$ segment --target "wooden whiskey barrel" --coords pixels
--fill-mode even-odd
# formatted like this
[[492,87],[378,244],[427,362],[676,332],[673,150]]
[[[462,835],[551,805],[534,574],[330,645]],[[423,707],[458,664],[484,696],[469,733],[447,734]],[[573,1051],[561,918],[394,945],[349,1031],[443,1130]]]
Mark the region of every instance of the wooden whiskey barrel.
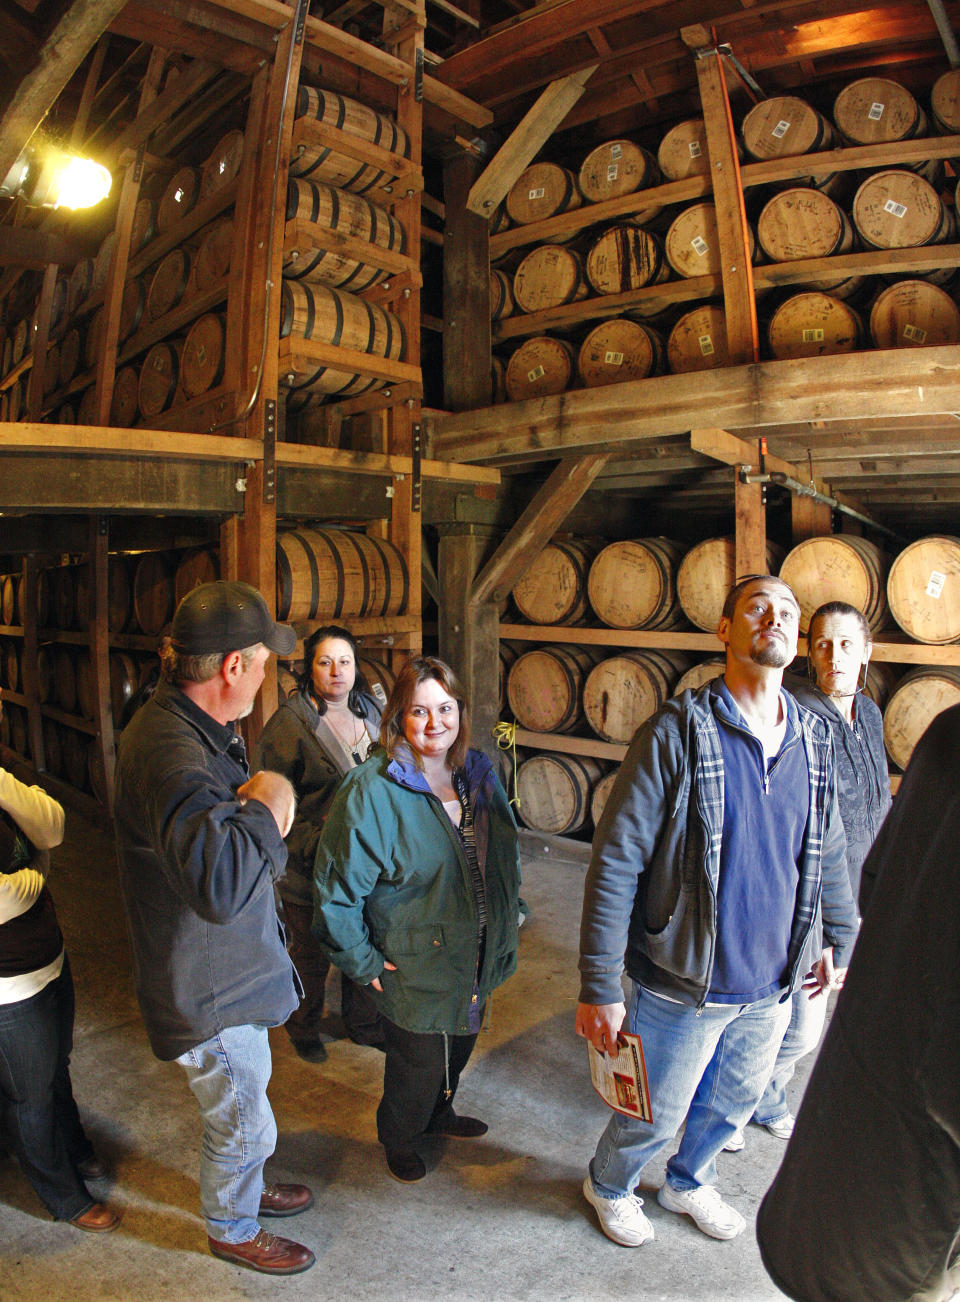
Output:
[[888,700],[896,686],[899,678],[896,668],[888,662],[871,661],[868,666],[863,691],[878,707],[882,712],[885,708]]
[[580,191],[587,202],[598,203],[657,185],[660,180],[660,170],[656,160],[650,152],[627,139],[615,139],[599,145],[588,154],[580,168],[578,182]]
[[[777,96],[760,102],[751,109],[744,119],[741,130],[745,150],[750,157],[762,161],[777,158],[805,155],[833,148],[837,142],[833,126],[825,117],[798,96]],[[839,174],[825,173],[806,177],[792,183],[821,189],[833,186]]]
[[889,614],[886,596],[886,581],[890,560],[873,542],[851,535],[829,535],[806,539],[788,553],[780,570],[780,576],[792,589],[801,607],[800,631],[805,633],[814,610],[828,601],[840,600],[852,604],[863,613],[874,632],[886,626]]
[[54,423],[61,424],[72,424],[76,423],[76,414],[73,406],[68,400],[58,407],[54,419]]
[[496,321],[513,314],[516,305],[513,293],[512,279],[506,272],[494,268],[489,271],[489,286],[492,321]]
[[689,662],[688,658],[654,650],[629,650],[603,659],[588,674],[583,687],[583,712],[589,727],[602,739],[613,743],[628,744],[641,724],[661,707],[668,698],[681,671]]
[[72,316],[88,298],[92,291],[94,270],[94,261],[90,258],[82,258],[75,264],[68,283],[67,308],[68,314]]
[[575,177],[569,169],[550,162],[540,162],[532,165],[523,172],[508,192],[505,202],[508,215],[514,224],[524,225],[540,221],[581,206],[582,200]]
[[595,784],[592,791],[590,807],[591,819],[595,827],[597,826],[617,778],[619,771],[619,766],[601,777]]
[[571,625],[582,621],[588,610],[587,583],[590,564],[597,551],[596,544],[584,539],[554,539],[545,546],[512,590],[514,602],[523,618],[536,625]]
[[92,426],[97,424],[98,411],[97,407],[96,386],[91,385],[81,393],[77,414],[77,425]]
[[588,291],[584,271],[583,261],[579,254],[561,245],[548,244],[532,249],[520,262],[513,280],[513,296],[517,306],[527,313],[545,310],[586,297]]
[[650,327],[627,318],[613,318],[596,325],[584,339],[578,354],[577,373],[586,388],[640,379],[661,373],[665,366],[665,346],[659,334]]
[[74,627],[85,631],[89,627],[94,615],[94,606],[95,596],[92,585],[92,574],[89,564],[81,564],[73,567],[74,583]]
[[960,309],[952,297],[939,287],[923,280],[903,280],[890,285],[877,296],[871,308],[869,320],[870,335],[877,348],[916,347],[960,343]]
[[923,643],[944,644],[960,641],[960,538],[946,535],[934,535],[917,540],[897,555],[891,564],[887,581],[887,595],[890,611],[897,624],[912,638]]
[[195,587],[201,584],[216,581],[219,577],[218,555],[216,549],[211,547],[196,547],[179,554],[177,559],[174,582],[174,599],[176,605]]
[[520,727],[539,733],[574,731],[581,719],[583,685],[587,675],[600,656],[593,648],[570,646],[543,646],[520,655],[509,671],[507,689],[509,705]]
[[889,698],[883,717],[884,739],[887,751],[894,763],[905,770],[917,743],[935,717],[945,710],[960,703],[960,669],[950,666],[921,667],[905,674]]
[[75,327],[65,333],[59,345],[59,377],[61,385],[67,385],[77,373],[82,349],[82,343],[79,329]]
[[844,138],[852,144],[871,144],[897,141],[921,136],[926,133],[927,127],[925,115],[913,95],[900,83],[882,77],[868,77],[852,82],[841,90],[835,99],[833,107],[833,121]]
[[590,818],[592,792],[602,775],[601,763],[589,757],[548,753],[531,756],[518,767],[517,778],[520,817],[525,826],[548,835],[564,835],[580,830]]
[[44,400],[48,398],[60,387],[59,369],[60,365],[60,344],[56,341],[52,341],[49,347],[44,364],[43,387]]
[[89,781],[88,756],[89,738],[87,734],[65,725],[60,731],[62,763],[62,777],[77,790],[83,791],[87,789]]
[[500,718],[504,715],[507,702],[507,683],[509,671],[521,653],[523,644],[500,639],[498,646],[498,711]]
[[[59,275],[56,280],[51,300],[49,333],[51,338],[55,338],[66,324],[67,318],[67,306],[69,287],[69,278],[64,275]],[[5,365],[4,371],[10,368]]]
[[862,320],[857,312],[841,299],[818,291],[811,291],[791,296],[776,309],[767,325],[767,333],[770,349],[774,357],[782,359],[841,354],[856,351],[861,347],[865,337]]
[[[725,536],[704,540],[690,548],[683,557],[677,571],[677,595],[685,615],[694,626],[708,632],[716,632],[727,594],[735,583],[736,575],[734,538]],[[766,563],[769,574],[777,574],[784,557],[782,549],[768,540],[766,546]]]
[[138,680],[138,668],[135,660],[127,651],[110,651],[109,661],[111,712],[115,727],[119,727],[119,722],[126,704],[137,688]]
[[202,178],[200,169],[192,166],[186,166],[179,169],[168,182],[158,203],[155,221],[156,233],[165,235],[185,216],[193,209],[199,197]]
[[4,686],[14,692],[19,692],[21,688],[21,644],[15,638],[4,639],[3,654],[3,676]]
[[62,755],[59,725],[49,718],[44,718],[41,724],[42,740],[44,755],[44,767],[46,772],[55,777],[60,776],[62,772]]
[[228,132],[220,139],[201,168],[200,192],[199,197],[206,198],[227,185],[238,174],[243,156],[244,136],[242,131],[235,129]]
[[76,627],[76,570],[74,566],[62,565],[50,570],[50,594],[49,613],[55,628],[67,630]]
[[196,320],[191,326],[184,343],[180,361],[180,382],[186,398],[192,398],[206,392],[221,381],[224,369],[226,336],[226,320],[220,313],[207,313]]
[[694,118],[680,122],[665,135],[659,146],[657,157],[661,173],[666,180],[680,180],[693,175],[706,175],[709,171],[709,160],[707,148],[705,124],[703,118]]
[[937,133],[947,135],[960,134],[960,68],[951,68],[939,77],[933,87],[931,94],[931,106],[934,125]]
[[37,657],[37,678],[38,696],[41,703],[50,705],[55,699],[55,682],[54,647],[43,645],[38,648]]
[[149,322],[154,322],[174,309],[183,299],[189,283],[192,261],[192,251],[185,246],[178,246],[161,259],[151,280],[146,302],[146,317]]
[[283,276],[313,282],[320,282],[357,293],[385,280],[388,273],[371,263],[343,253],[328,233],[332,231],[386,250],[402,253],[405,245],[403,228],[390,212],[359,195],[319,182],[294,177],[289,180],[286,216],[288,221],[298,218],[315,226],[314,234],[303,234],[296,258],[285,254]]
[[679,677],[674,686],[673,695],[678,696],[685,690],[698,690],[706,684],[723,675],[725,667],[725,660],[717,658],[708,658],[694,665],[688,669]]
[[153,346],[144,357],[139,373],[138,392],[138,407],[145,420],[158,415],[172,405],[177,389],[180,372],[180,356],[183,350],[183,339],[167,339]]
[[542,397],[562,392],[569,386],[575,363],[575,353],[572,345],[565,340],[548,336],[535,336],[524,341],[514,352],[507,363],[505,382],[507,394],[511,401]]
[[89,651],[85,649],[78,649],[74,662],[76,681],[77,708],[84,718],[91,719],[95,718],[95,698],[92,663]]
[[16,596],[17,592],[15,575],[5,575],[0,582],[0,623],[7,626],[15,625],[17,620]]
[[173,569],[167,554],[160,552],[145,552],[138,559],[134,573],[133,594],[133,604],[136,620],[142,632],[149,635],[159,635],[173,615],[174,605]]
[[140,198],[136,204],[132,223],[130,252],[132,256],[144,247],[153,239],[156,231],[157,206],[155,201],[148,198]]
[[116,372],[110,411],[110,424],[115,427],[130,428],[135,423],[138,411],[139,385],[140,379],[137,367],[128,364]]
[[[855,247],[854,228],[846,215],[823,191],[809,187],[791,187],[773,196],[764,207],[758,220],[757,235],[764,253],[774,262],[785,262],[808,258],[821,258],[848,252]],[[804,283],[807,288],[830,292],[836,297],[848,298],[863,286],[865,278],[861,276],[812,277]]]
[[628,224],[618,224],[603,231],[590,247],[585,264],[587,280],[598,294],[620,293],[661,282],[669,278],[669,268],[665,260],[662,243],[657,237],[641,227]]
[[[685,278],[711,274],[719,275],[722,271],[715,205],[702,201],[684,209],[671,223],[664,241],[666,259],[677,274]],[[752,228],[747,227],[752,260],[756,258],[756,242]]]
[[396,679],[396,675],[383,661],[361,651],[357,658],[357,667],[366,680],[368,685],[372,687],[379,683],[388,698]]
[[105,322],[105,307],[102,305],[96,309],[87,322],[83,340],[83,358],[86,369],[91,369],[95,366],[102,352]]
[[709,304],[703,304],[682,315],[671,330],[667,343],[668,368],[674,373],[683,373],[725,366],[730,363],[724,313],[721,307]]
[[278,534],[276,555],[278,619],[285,620],[321,619],[392,615],[404,612],[407,603],[409,578],[404,558],[389,541],[358,532],[339,529],[298,529]]
[[124,556],[115,554],[108,557],[108,581],[107,592],[108,614],[108,628],[111,633],[122,633],[130,624],[133,612],[132,595],[132,587],[128,562]]
[[853,200],[852,211],[853,220],[862,239],[871,247],[886,249],[920,246],[939,243],[952,239],[956,231],[956,222],[953,211],[945,206],[935,188],[922,177],[913,172],[900,169],[891,169],[872,174],[859,187]]
[[101,243],[94,261],[94,265],[91,289],[92,293],[102,292],[105,288],[117,245],[117,235],[115,230],[108,233]]
[[125,284],[121,304],[119,323],[119,339],[121,343],[131,336],[139,326],[145,312],[147,296],[147,287],[144,278],[130,280]]
[[683,553],[679,543],[660,537],[649,537],[612,543],[599,552],[591,566],[588,581],[588,594],[591,607],[603,623],[616,628],[672,629],[682,627],[685,622],[676,592],[676,571]]
[[10,705],[9,710],[10,744],[13,750],[22,757],[30,759],[26,710]]
[[205,231],[193,262],[192,271],[193,283],[198,293],[203,293],[211,289],[225,279],[230,267],[234,229],[232,219],[228,218],[216,223]]
[[[296,117],[308,116],[402,157],[409,153],[409,142],[406,132],[391,118],[337,92],[300,85],[297,96]],[[397,173],[358,160],[329,146],[302,146],[290,161],[290,174],[296,176],[307,176],[355,193],[363,193],[390,180]]]
[[54,648],[52,657],[53,667],[53,684],[54,698],[61,709],[68,713],[74,713],[77,707],[77,685],[74,649],[67,646],[59,645]]
[[[49,570],[42,570],[38,573],[36,595],[36,622],[38,629],[48,627],[50,623],[52,597],[50,575]],[[25,595],[21,594],[21,610]]]
[[[318,284],[311,285],[284,279],[281,294],[281,336],[308,338],[381,357],[399,359],[405,344],[402,323],[396,316],[375,304],[341,290]],[[333,393],[354,394],[384,387],[386,381],[326,366],[312,367],[294,373],[290,387],[300,405],[314,397]]]

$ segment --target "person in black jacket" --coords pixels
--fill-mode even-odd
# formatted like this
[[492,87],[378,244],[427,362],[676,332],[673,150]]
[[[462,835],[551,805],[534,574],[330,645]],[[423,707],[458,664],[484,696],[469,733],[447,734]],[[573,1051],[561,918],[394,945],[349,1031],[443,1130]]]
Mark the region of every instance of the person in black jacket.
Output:
[[274,883],[284,870],[288,853],[283,840],[293,821],[296,797],[288,780],[275,772],[248,773],[243,742],[232,723],[251,712],[271,651],[289,655],[297,641],[293,629],[275,623],[261,594],[245,583],[220,581],[193,588],[176,609],[170,643],[163,653],[163,681],[126,727],[119,741],[114,814],[122,893],[131,936],[136,990],[152,1048],[160,1059],[178,1061],[195,1095],[204,1124],[200,1193],[212,1254],[267,1274],[286,1275],[308,1269],[315,1255],[299,1243],[263,1232],[258,1218],[291,1215],[312,1205],[313,1195],[303,1185],[264,1185],[263,1169],[275,1146],[276,1126],[265,1091],[272,1067],[267,1027],[282,1024],[298,1004],[299,986],[276,912]]
[[756,1227],[763,1263],[779,1288],[798,1302],[942,1302],[960,1286],[960,748],[960,705],[937,715],[918,744],[890,812],[863,867],[861,894],[863,925],[843,989],[805,1093],[781,1168],[762,1204]]

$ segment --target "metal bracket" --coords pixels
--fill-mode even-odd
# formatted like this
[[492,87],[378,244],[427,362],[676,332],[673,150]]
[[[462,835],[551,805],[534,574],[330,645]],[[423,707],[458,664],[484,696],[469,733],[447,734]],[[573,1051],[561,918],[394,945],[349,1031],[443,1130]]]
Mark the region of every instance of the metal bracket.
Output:
[[412,428],[412,468],[411,511],[418,514],[421,510],[422,488],[421,451],[421,424],[414,424]]

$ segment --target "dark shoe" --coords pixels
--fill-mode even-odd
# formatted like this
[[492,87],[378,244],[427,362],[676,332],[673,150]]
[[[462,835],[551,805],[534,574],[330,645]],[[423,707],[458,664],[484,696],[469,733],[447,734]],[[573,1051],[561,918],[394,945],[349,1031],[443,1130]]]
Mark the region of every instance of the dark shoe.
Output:
[[97,1157],[93,1155],[77,1163],[77,1171],[84,1180],[97,1181],[106,1179],[109,1173],[105,1164]]
[[429,1128],[430,1133],[457,1139],[468,1140],[479,1138],[485,1135],[489,1128],[487,1124],[478,1118],[453,1114],[449,1114]]
[[308,1209],[314,1205],[314,1197],[309,1188],[300,1184],[270,1184],[264,1186],[259,1207],[259,1216],[264,1217],[285,1217],[295,1215]]
[[311,1063],[321,1063],[327,1060],[327,1051],[322,1041],[302,1041],[290,1040],[299,1058]]
[[87,1232],[102,1233],[110,1232],[118,1227],[121,1221],[121,1216],[115,1211],[101,1203],[94,1203],[87,1211],[71,1219],[70,1223],[77,1228]]
[[291,1275],[305,1271],[315,1264],[315,1255],[305,1246],[261,1229],[253,1239],[236,1245],[207,1237],[211,1252],[214,1256],[268,1275]]
[[414,1183],[424,1178],[426,1174],[426,1166],[422,1158],[416,1152],[409,1150],[394,1150],[386,1149],[385,1153],[387,1165],[391,1175],[400,1182],[409,1183]]

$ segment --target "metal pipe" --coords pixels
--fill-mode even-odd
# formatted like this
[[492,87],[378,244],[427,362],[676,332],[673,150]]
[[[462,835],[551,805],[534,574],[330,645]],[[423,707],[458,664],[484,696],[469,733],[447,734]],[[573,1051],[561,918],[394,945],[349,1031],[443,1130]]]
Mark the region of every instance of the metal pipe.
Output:
[[928,7],[933,17],[952,68],[960,67],[960,49],[942,0],[927,0]]
[[903,546],[907,545],[907,540],[893,530],[831,496],[824,494],[811,485],[803,483],[781,472],[750,473],[740,472],[740,482],[747,484],[774,484],[785,488],[799,496],[809,497],[870,527],[894,539]]

